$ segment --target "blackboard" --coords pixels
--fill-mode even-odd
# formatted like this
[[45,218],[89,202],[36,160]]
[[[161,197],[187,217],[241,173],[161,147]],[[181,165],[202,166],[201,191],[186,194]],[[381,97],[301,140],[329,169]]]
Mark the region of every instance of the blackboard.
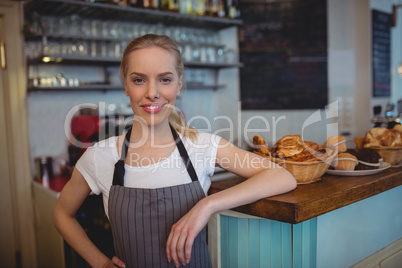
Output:
[[391,14],[383,12],[376,10],[372,10],[372,59],[373,81],[373,97],[381,97],[390,96],[391,92],[391,58],[390,60],[391,52]]
[[255,0],[240,0],[239,7],[244,24],[241,28],[240,37],[240,59],[243,65],[240,71],[241,94],[242,110],[296,109],[317,109],[324,108],[327,103],[328,96],[327,51],[327,13],[326,0],[265,1]]

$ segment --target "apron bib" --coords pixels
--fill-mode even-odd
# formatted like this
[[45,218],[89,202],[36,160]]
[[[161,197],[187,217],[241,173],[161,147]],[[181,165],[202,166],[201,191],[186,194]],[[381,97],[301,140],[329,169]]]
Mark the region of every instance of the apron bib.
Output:
[[[108,210],[113,237],[116,256],[125,262],[127,268],[170,267],[175,267],[173,261],[169,264],[166,254],[166,242],[172,226],[183,216],[200,200],[206,196],[200,184],[192,163],[182,142],[175,130],[171,127],[172,133],[183,161],[192,180],[192,183],[154,189],[132,188],[124,187],[124,161],[128,151],[131,129],[126,134],[122,149],[121,158],[115,165],[113,184],[110,189]],[[195,239],[192,249],[191,262],[185,267],[203,268],[212,267],[211,261],[206,241],[206,226]]]

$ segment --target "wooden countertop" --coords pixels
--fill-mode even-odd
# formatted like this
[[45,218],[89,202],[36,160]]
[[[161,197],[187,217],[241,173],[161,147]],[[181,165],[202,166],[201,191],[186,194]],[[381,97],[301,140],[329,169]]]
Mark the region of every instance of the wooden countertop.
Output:
[[[402,167],[396,168],[392,167],[379,173],[368,176],[345,177],[325,174],[320,181],[313,183],[304,185],[300,185],[294,190],[288,193],[267,198],[262,199],[256,202],[232,209],[235,211],[264,218],[290,223],[296,224],[348,205],[367,198],[395,187],[402,185]],[[234,177],[226,180],[212,182],[209,193],[212,194],[228,188],[244,181],[245,179],[234,175]]]

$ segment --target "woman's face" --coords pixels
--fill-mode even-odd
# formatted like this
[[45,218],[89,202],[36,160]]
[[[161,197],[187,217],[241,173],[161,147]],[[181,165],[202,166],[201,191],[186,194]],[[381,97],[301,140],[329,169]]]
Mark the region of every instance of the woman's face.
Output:
[[133,51],[128,55],[127,74],[125,78],[125,85],[126,95],[130,97],[131,106],[135,116],[139,116],[144,119],[147,124],[155,126],[167,121],[170,114],[175,105],[176,97],[180,94],[180,90],[182,86],[182,82],[175,68],[175,60],[172,54],[168,51],[159,47],[152,47]]

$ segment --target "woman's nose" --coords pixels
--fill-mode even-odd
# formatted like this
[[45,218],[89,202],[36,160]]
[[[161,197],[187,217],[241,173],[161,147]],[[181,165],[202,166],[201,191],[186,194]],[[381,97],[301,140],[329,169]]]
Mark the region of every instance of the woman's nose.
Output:
[[147,90],[146,95],[147,98],[152,100],[154,99],[158,99],[159,97],[159,91],[157,85],[154,83],[149,83],[148,86]]

